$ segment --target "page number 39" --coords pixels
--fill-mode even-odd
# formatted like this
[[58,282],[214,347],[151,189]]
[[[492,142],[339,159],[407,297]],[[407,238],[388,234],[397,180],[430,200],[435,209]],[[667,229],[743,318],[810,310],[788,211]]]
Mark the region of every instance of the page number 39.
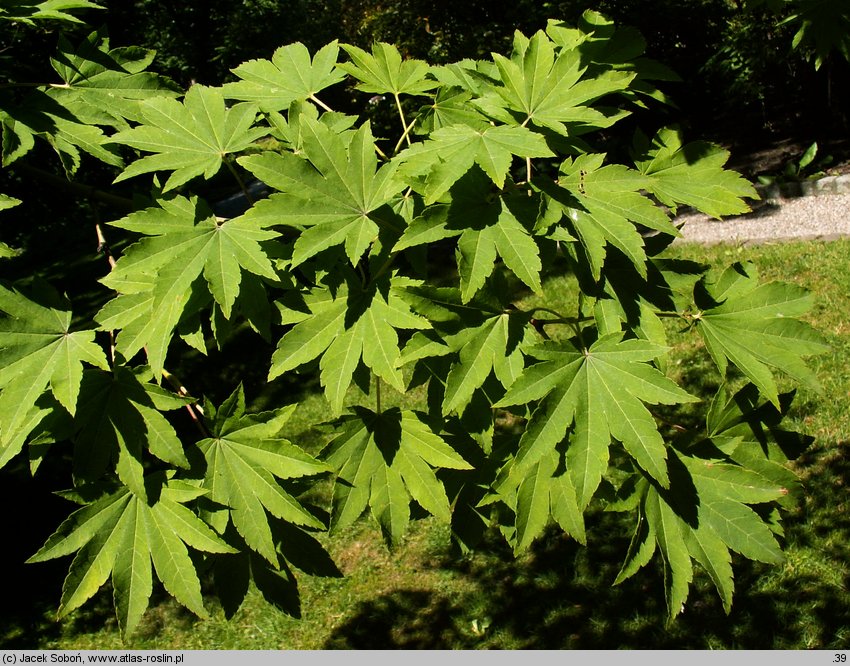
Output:
[[834,653],[833,663],[847,663],[847,654],[845,653]]

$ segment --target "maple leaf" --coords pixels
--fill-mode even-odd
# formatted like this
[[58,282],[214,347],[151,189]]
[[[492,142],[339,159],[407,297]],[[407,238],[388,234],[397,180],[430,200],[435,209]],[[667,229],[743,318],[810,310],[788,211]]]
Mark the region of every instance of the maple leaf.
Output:
[[411,184],[415,189],[421,187],[415,179],[426,175],[423,192],[426,204],[434,203],[441,197],[476,163],[499,188],[503,187],[514,156],[529,158],[554,156],[543,137],[524,127],[451,125],[434,130],[424,142],[415,144],[401,152],[393,161],[400,163],[401,173],[415,180]]
[[221,90],[194,84],[187,92],[182,103],[176,100],[160,97],[144,100],[139,107],[144,122],[140,126],[119,132],[110,138],[111,142],[127,145],[146,152],[156,153],[135,161],[116,178],[115,182],[153,171],[173,171],[162,189],[166,192],[202,174],[207,180],[218,172],[226,155],[243,150],[268,132],[265,128],[252,127],[258,110],[253,104],[242,103],[226,109]]
[[514,49],[510,59],[498,54],[492,54],[503,85],[482,96],[475,104],[485,112],[503,122],[531,123],[551,129],[564,136],[569,136],[568,124],[595,127],[607,127],[619,117],[610,118],[587,104],[610,93],[626,90],[634,77],[634,73],[614,70],[595,72],[593,77],[581,79],[587,68],[582,65],[580,50],[562,49],[556,54],[555,46],[543,31],[538,31],[530,40],[517,33],[514,40]]
[[723,168],[729,157],[729,152],[712,144],[704,142],[694,142],[683,145],[680,131],[675,128],[663,128],[653,139],[650,145],[640,145],[648,142],[637,134],[635,150],[638,155],[635,164],[639,171],[650,179],[646,187],[662,203],[674,209],[680,204],[691,206],[704,213],[717,218],[727,215],[736,215],[749,212],[750,208],[742,199],[758,199],[759,195],[751,184],[735,172]]
[[582,544],[586,543],[584,520],[572,479],[563,464],[563,454],[559,451],[552,450],[542,456],[539,460],[529,467],[519,483],[510,478],[499,478],[493,488],[497,495],[515,514],[514,552],[518,554],[528,548],[536,537],[540,536],[552,517],[566,533],[571,535]]
[[301,101],[314,97],[316,93],[343,80],[345,75],[335,67],[339,50],[336,40],[322,47],[311,59],[308,49],[299,42],[284,46],[276,50],[270,60],[260,59],[246,61],[231,71],[243,80],[222,85],[224,97],[256,103],[261,111],[269,113],[286,109],[293,101]]
[[168,592],[181,604],[201,617],[209,617],[203,604],[199,578],[186,546],[208,553],[233,553],[233,549],[223,541],[184,504],[206,492],[184,482],[164,479],[160,473],[146,477],[146,481],[157,498],[152,504],[123,488],[72,513],[37,553],[28,559],[29,563],[42,562],[77,552],[65,581],[58,616],[62,618],[86,602],[104,585],[111,574],[115,607],[124,636],[132,634],[147,608],[152,591],[152,564],[157,576]]
[[235,528],[249,546],[277,568],[278,559],[266,511],[279,519],[296,525],[322,529],[323,525],[275,480],[315,475],[328,471],[328,467],[278,435],[280,430],[295,409],[295,405],[257,414],[246,414],[244,394],[241,384],[217,409],[210,405],[204,412],[212,436],[197,443],[207,463],[202,486],[209,491],[209,499],[227,507]]
[[74,174],[80,165],[81,150],[108,164],[119,167],[123,166],[123,161],[114,148],[106,145],[110,141],[99,127],[80,122],[71,111],[58,103],[42,90],[36,89],[18,106],[5,106],[0,112],[0,118],[3,122],[3,164],[9,165],[34,147],[36,137],[46,140],[57,153],[67,174]]
[[377,375],[399,391],[404,392],[404,381],[399,366],[400,354],[396,329],[429,329],[427,320],[414,314],[402,297],[403,290],[414,282],[395,276],[390,276],[365,290],[351,285],[338,289],[334,295],[327,290],[314,290],[304,300],[311,314],[303,317],[281,338],[273,355],[269,376],[270,380],[320,356],[321,382],[325,389],[325,394],[335,413],[339,413],[354,372],[361,361]]
[[160,412],[179,408],[192,402],[148,383],[152,376],[147,368],[132,369],[119,366],[112,373],[95,370],[86,371],[82,379],[76,421],[74,468],[75,478],[90,481],[98,481],[113,463],[119,478],[137,497],[146,498],[145,481],[145,451],[165,462],[178,467],[189,468],[189,463],[184,452],[182,443],[171,425]]
[[123,295],[106,304],[96,316],[98,323],[106,330],[121,329],[115,347],[128,359],[146,346],[150,365],[156,374],[161,374],[165,356],[175,327],[187,306],[193,283],[203,274],[213,298],[227,319],[239,293],[242,273],[248,272],[277,282],[277,276],[272,264],[260,243],[279,236],[277,232],[264,229],[244,216],[220,222],[201,200],[178,197],[158,201],[160,206],[146,209],[109,224],[147,236],[129,247],[103,282]]
[[782,283],[760,283],[753,264],[736,263],[718,275],[702,280],[698,285],[705,289],[713,306],[702,310],[692,318],[712,358],[724,377],[730,361],[754,383],[775,406],[779,406],[778,390],[770,368],[775,368],[814,388],[819,386],[815,374],[803,363],[802,356],[824,353],[828,348],[823,337],[810,326],[796,318],[809,310],[812,303],[811,294],[798,286]]
[[786,496],[787,490],[756,470],[728,461],[691,456],[671,449],[671,486],[665,490],[645,482],[640,482],[641,505],[638,514],[638,523],[629,553],[615,584],[627,579],[650,560],[657,547],[664,564],[668,606],[671,619],[683,610],[693,578],[693,559],[706,570],[716,587],[726,612],[730,612],[734,587],[730,549],[748,558],[768,563],[780,563],[783,557],[770,525],[748,505],[769,503]]
[[463,302],[469,302],[483,286],[493,271],[497,256],[524,283],[537,293],[541,290],[540,274],[542,267],[538,245],[527,228],[533,225],[539,213],[539,200],[523,195],[504,195],[493,200],[491,194],[492,184],[480,169],[473,167],[451,188],[451,203],[429,206],[407,226],[393,249],[397,251],[459,235],[457,255]]
[[46,94],[70,111],[79,121],[89,124],[108,125],[123,128],[128,127],[125,119],[140,121],[139,100],[155,97],[175,97],[179,94],[173,83],[156,74],[144,71],[153,60],[156,52],[136,47],[110,48],[108,39],[103,30],[92,32],[76,50],[64,37],[60,37],[57,57],[51,58],[51,64],[62,80],[62,84],[52,84]]
[[506,387],[511,385],[522,369],[524,357],[521,348],[525,344],[530,344],[534,335],[531,327],[527,326],[530,316],[502,304],[483,300],[468,302],[463,300],[460,290],[452,288],[419,288],[414,285],[404,293],[404,297],[414,311],[430,320],[435,330],[416,334],[409,340],[398,362],[402,365],[438,357],[451,356],[444,373],[439,373],[439,411],[446,415],[453,411],[461,413],[469,406],[475,395],[493,373],[499,383]]
[[240,158],[238,162],[262,181],[281,192],[258,204],[247,216],[265,223],[307,227],[295,241],[291,265],[296,266],[325,249],[342,244],[351,263],[356,265],[362,255],[377,238],[385,207],[403,190],[403,185],[395,179],[396,163],[389,163],[378,169],[372,134],[368,123],[348,136],[339,135],[321,122],[302,116],[300,120],[302,151],[307,160],[289,153],[280,155],[270,153]]
[[368,506],[380,526],[389,545],[398,545],[410,519],[410,499],[414,500],[426,511],[448,523],[451,513],[445,489],[435,473],[434,468],[473,469],[446,441],[432,430],[418,413],[392,408],[379,414],[358,406],[353,415],[343,417],[339,423],[340,433],[326,446],[321,455],[339,474],[334,489],[331,529],[337,530],[352,524]]
[[666,215],[655,203],[639,192],[649,187],[649,178],[622,165],[602,165],[603,155],[581,155],[574,160],[569,158],[561,165],[559,178],[556,185],[539,178],[534,183],[549,197],[549,201],[565,213],[571,229],[575,231],[585,250],[594,279],[599,279],[606,256],[606,246],[610,244],[622,252],[633,264],[641,277],[646,277],[646,262],[645,243],[637,225],[675,236],[680,234]]
[[438,129],[454,125],[466,125],[472,127],[483,127],[487,125],[487,118],[473,107],[470,102],[473,97],[473,93],[460,87],[443,86],[439,88],[431,104],[420,108],[416,120],[416,129],[418,133],[429,134]]
[[[95,330],[71,331],[72,314],[68,303],[49,287],[41,285],[31,300],[17,290],[0,287],[0,310],[7,315],[0,320],[0,423],[0,448],[4,462],[16,453],[6,449],[12,445],[19,450],[25,437],[37,424],[40,418],[33,420],[33,410],[37,400],[48,388],[57,401],[72,415],[76,412],[84,364],[108,370],[109,365],[103,350],[95,341]],[[35,414],[45,415],[44,411],[36,410]]]
[[527,404],[539,400],[519,444],[519,450],[511,466],[516,485],[534,464],[561,441],[573,424],[566,453],[566,463],[582,509],[587,506],[607,467],[611,438],[618,439],[639,466],[665,488],[668,484],[666,463],[667,449],[651,414],[643,404],[673,404],[697,400],[649,364],[666,349],[643,340],[623,340],[621,331],[600,338],[587,349],[582,351],[567,343],[529,349],[525,352],[544,361],[527,367],[495,407]]
[[378,42],[373,45],[371,54],[353,45],[343,44],[342,46],[352,59],[352,63],[339,63],[338,68],[346,72],[359,81],[357,88],[362,91],[380,94],[388,93],[396,95],[405,94],[415,95],[421,94],[438,86],[437,82],[425,78],[430,66],[425,61],[414,59],[403,59],[396,46],[382,42]]
[[515,380],[514,364],[522,358],[519,346],[523,338],[527,322],[525,317],[505,313],[488,317],[478,326],[470,325],[459,333],[442,338],[448,349],[458,353],[457,361],[453,363],[446,378],[442,409],[444,415],[454,410],[461,412],[471,401],[474,391],[482,386],[493,371],[506,387]]
[[706,416],[706,435],[717,449],[717,456],[726,455],[729,460],[754,472],[788,493],[777,501],[783,508],[793,509],[802,490],[800,480],[788,466],[789,459],[799,457],[812,443],[815,438],[782,428],[780,422],[790,407],[794,393],[780,394],[780,409],[766,399],[754,384],[748,384],[732,395],[725,386],[721,386],[712,401]]

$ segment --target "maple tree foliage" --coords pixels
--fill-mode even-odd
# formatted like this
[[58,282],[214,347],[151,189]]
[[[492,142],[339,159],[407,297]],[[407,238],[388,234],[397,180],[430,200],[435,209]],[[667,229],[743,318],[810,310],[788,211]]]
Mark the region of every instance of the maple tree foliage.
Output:
[[[400,544],[418,508],[450,524],[459,547],[476,547],[469,516],[497,526],[518,554],[553,524],[583,544],[587,538],[586,514],[596,506],[633,515],[636,529],[617,584],[654,560],[662,567],[671,619],[685,606],[695,563],[707,572],[728,612],[733,598],[733,554],[770,563],[782,560],[779,508],[790,506],[797,482],[787,466],[790,442],[807,440],[777,426],[789,404],[774,375],[817,385],[804,359],[825,349],[821,335],[800,320],[812,301],[798,286],[763,282],[749,263],[713,268],[664,259],[664,249],[680,233],[670,215],[684,205],[717,217],[745,212],[756,194],[749,182],[723,167],[729,155],[716,145],[685,141],[676,127],[635,134],[630,162],[611,161],[598,134],[664,97],[652,82],[670,72],[643,56],[640,36],[588,11],[575,28],[554,20],[531,37],[516,33],[511,54],[433,67],[381,42],[368,51],[334,42],[312,55],[298,43],[233,68],[237,80],[217,88],[196,85],[183,92],[148,70],[153,53],[113,46],[97,31],[76,47],[62,38],[52,66],[59,78],[2,101],[3,165],[12,168],[41,140],[52,146],[69,175],[80,171],[84,152],[114,169],[114,181],[140,187],[134,211],[97,229],[132,235],[98,288],[108,297],[95,313],[78,312],[55,288],[39,280],[0,286],[0,465],[27,456],[33,469],[56,450],[72,456],[74,487],[64,495],[82,504],[30,560],[38,562],[75,553],[61,597],[60,616],[88,601],[110,578],[120,627],[131,634],[147,608],[155,576],[176,600],[201,617],[206,614],[199,577],[210,570],[227,613],[237,609],[251,582],[285,609],[301,572],[339,574],[313,534],[341,529],[369,513],[391,547]],[[204,398],[205,386],[180,387],[166,366],[187,346],[228,360],[224,343],[243,324],[275,346],[263,369],[269,381],[295,373],[317,373],[333,419],[326,447],[314,456],[280,435],[295,404],[252,413],[241,384],[220,405]],[[716,367],[719,390],[702,408],[704,429],[665,428],[659,410],[700,400],[666,373],[665,317],[678,320],[702,341]],[[368,121],[330,109],[320,95],[349,79],[362,92],[389,100],[399,118],[398,136],[376,138]],[[520,286],[542,294],[553,269],[577,275],[582,300],[548,319],[516,305]],[[250,204],[244,213],[221,217],[195,186],[229,170]],[[0,18],[14,21],[67,20],[93,2],[11,3]],[[300,494],[330,478],[333,488],[325,508],[310,505]],[[254,202],[244,184],[246,171],[270,188],[270,196]],[[415,408],[396,406],[389,398],[423,388],[427,397]],[[509,412],[523,425],[519,434],[500,431],[498,417]],[[189,412],[196,429],[175,428],[175,414]],[[741,387],[724,381],[733,366],[744,379]],[[21,203],[3,194],[0,210]],[[3,244],[3,258],[18,252]]]

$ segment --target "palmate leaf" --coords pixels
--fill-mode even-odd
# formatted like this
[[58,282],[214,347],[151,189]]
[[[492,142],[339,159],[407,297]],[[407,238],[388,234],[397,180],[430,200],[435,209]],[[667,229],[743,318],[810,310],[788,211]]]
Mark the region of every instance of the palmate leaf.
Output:
[[139,100],[155,97],[176,97],[178,93],[174,85],[162,76],[144,71],[153,60],[154,51],[133,47],[110,49],[105,32],[101,30],[92,33],[75,49],[64,37],[60,37],[57,57],[51,58],[51,64],[62,80],[61,84],[52,85],[47,92],[49,96],[67,109],[79,120],[87,124],[109,125],[122,128],[128,127],[125,119],[140,121]]
[[749,383],[731,396],[725,386],[721,386],[711,403],[706,418],[706,434],[710,441],[732,461],[768,480],[776,487],[781,487],[787,494],[777,501],[784,508],[793,509],[802,490],[799,478],[788,466],[788,461],[802,454],[814,441],[813,437],[782,428],[780,422],[790,407],[793,394],[780,394],[780,410],[766,400],[755,385]]
[[414,500],[426,511],[447,522],[452,515],[444,486],[435,474],[434,468],[471,469],[470,465],[424,422],[418,413],[395,408],[379,413],[356,407],[354,415],[343,417],[339,423],[340,433],[328,443],[321,456],[338,474],[334,490],[331,529],[337,530],[352,524],[368,506],[390,545],[398,545],[406,530],[410,517],[410,500]]
[[429,134],[438,129],[454,125],[468,125],[472,127],[480,127],[488,124],[485,116],[470,105],[473,93],[460,87],[442,86],[437,91],[432,103],[420,108],[416,120],[416,129],[417,133]]
[[86,371],[82,380],[76,421],[74,468],[75,479],[85,481],[98,481],[113,463],[120,480],[139,498],[146,499],[144,483],[146,452],[165,462],[178,467],[189,468],[189,463],[183,450],[183,446],[172,426],[160,412],[179,408],[191,402],[148,383],[150,373],[144,368],[134,369],[118,366],[111,372],[92,370]]
[[587,68],[581,64],[581,54],[578,50],[562,48],[558,51],[544,32],[539,31],[530,40],[519,34],[514,39],[514,49],[510,59],[498,54],[493,55],[503,85],[476,102],[484,111],[504,122],[509,122],[512,116],[498,110],[503,109],[512,113],[517,119],[517,124],[530,122],[536,125],[549,128],[566,137],[569,133],[567,124],[578,124],[591,127],[606,127],[614,121],[588,104],[610,93],[626,90],[635,75],[631,72],[613,70],[598,72],[592,77],[581,80]]
[[729,157],[729,152],[707,142],[694,142],[683,145],[681,134],[676,128],[661,129],[649,145],[641,145],[640,136],[636,137],[635,149],[638,154],[635,164],[639,171],[650,179],[646,188],[664,204],[674,209],[680,204],[691,206],[704,213],[717,218],[727,215],[736,215],[749,212],[750,208],[743,199],[759,199],[758,194],[752,185],[737,173],[723,168]]
[[36,136],[47,141],[58,155],[67,174],[72,175],[80,166],[81,150],[108,164],[119,167],[123,166],[123,161],[112,146],[108,146],[108,138],[99,127],[81,122],[67,109],[49,96],[44,90],[36,89],[24,99],[20,106],[7,106],[0,111],[0,117],[3,123],[3,163],[6,167],[34,148]]
[[227,507],[233,524],[248,546],[278,568],[279,563],[267,512],[278,519],[300,526],[322,529],[323,524],[278,483],[277,479],[287,479],[314,475],[329,471],[328,467],[286,440],[279,437],[280,430],[295,409],[295,405],[257,414],[246,414],[242,385],[217,409],[210,407],[205,414],[212,436],[197,443],[205,458],[207,466],[202,484],[211,500]]
[[23,440],[40,419],[33,420],[33,408],[40,395],[48,389],[60,404],[72,415],[76,412],[84,364],[108,370],[109,365],[103,350],[95,341],[95,330],[71,331],[72,314],[68,303],[50,288],[42,285],[34,300],[15,290],[0,287],[0,310],[7,315],[0,320],[0,453],[0,458],[6,461],[18,451],[4,450],[13,444],[18,448],[23,445]]
[[[833,50],[837,51],[846,61],[850,62],[850,11],[842,0],[795,0],[790,3],[791,15],[781,21],[780,25],[789,24],[798,26],[791,45],[795,50],[802,45],[804,49],[813,51],[815,56],[815,70],[819,69],[828,58]],[[811,56],[806,52],[807,58]]]
[[322,90],[343,80],[345,75],[335,67],[339,51],[337,42],[333,41],[316,52],[312,59],[306,47],[300,43],[289,44],[276,50],[270,60],[261,59],[246,61],[231,71],[242,80],[225,84],[222,88],[224,96],[228,98],[253,102],[264,112],[280,111],[289,107],[292,102],[306,100]]
[[638,228],[643,227],[676,236],[680,235],[665,213],[651,200],[639,192],[649,187],[649,180],[638,172],[619,165],[602,165],[604,155],[582,155],[574,160],[569,158],[562,164],[557,185],[541,179],[534,181],[548,197],[550,202],[562,210],[583,246],[594,278],[600,279],[608,245],[617,248],[631,261],[641,277],[647,276],[645,242]]
[[362,91],[380,94],[388,93],[396,95],[405,94],[414,95],[421,94],[438,86],[438,82],[425,78],[430,66],[425,61],[414,59],[403,59],[397,47],[383,42],[378,42],[373,45],[371,54],[353,45],[343,44],[343,48],[352,59],[352,63],[340,63],[338,67],[359,81],[357,88]]
[[778,409],[779,397],[771,367],[815,388],[819,387],[815,375],[803,362],[802,357],[825,352],[828,348],[823,337],[807,324],[796,319],[810,309],[812,302],[811,295],[803,289],[794,285],[781,283],[760,284],[755,268],[749,264],[735,264],[719,275],[702,281],[698,286],[704,289],[715,305],[702,310],[694,319],[696,327],[723,376],[730,361],[750,379]]
[[541,289],[540,274],[542,267],[538,245],[528,229],[534,225],[539,213],[539,200],[523,195],[504,195],[497,198],[492,197],[492,183],[478,167],[473,167],[453,185],[450,194],[452,203],[429,206],[407,226],[393,249],[397,251],[458,236],[457,258],[463,302],[469,302],[482,287],[493,272],[497,258],[501,258],[507,268],[531,289],[539,293]]
[[41,562],[77,552],[64,584],[59,613],[60,618],[78,608],[95,594],[111,575],[116,613],[125,636],[132,634],[147,608],[152,591],[152,564],[158,578],[169,593],[181,604],[199,616],[206,617],[198,574],[186,547],[209,553],[230,553],[234,550],[223,541],[184,504],[205,492],[179,481],[166,481],[157,475],[147,477],[146,481],[158,499],[150,504],[125,488],[73,512],[28,563]]
[[470,325],[461,332],[444,338],[448,349],[458,353],[457,360],[453,362],[446,379],[442,408],[443,414],[447,415],[453,411],[462,412],[472,399],[474,392],[484,384],[493,371],[504,386],[510,386],[516,377],[514,368],[522,366],[522,353],[519,347],[525,336],[527,320],[523,315],[498,314],[487,318],[478,326]]
[[281,155],[270,153],[240,158],[239,163],[258,178],[281,192],[255,206],[248,214],[248,218],[264,225],[304,226],[308,228],[299,235],[294,247],[291,265],[295,266],[329,248],[342,244],[351,263],[355,264],[377,238],[385,207],[405,188],[395,177],[396,166],[393,162],[378,169],[372,134],[368,123],[346,136],[338,134],[321,122],[302,116],[300,120],[302,151],[309,162],[289,152]]
[[129,247],[103,282],[123,295],[106,304],[95,318],[102,328],[108,330],[121,329],[116,341],[116,349],[129,359],[145,346],[152,369],[159,377],[174,329],[187,305],[193,283],[203,274],[210,291],[225,318],[229,318],[240,289],[243,271],[277,282],[276,272],[261,243],[279,236],[277,232],[264,229],[244,216],[219,222],[202,201],[177,197],[159,200],[159,207],[149,208],[109,224],[147,236]]
[[667,451],[654,419],[644,404],[673,404],[697,400],[651,366],[649,362],[663,353],[664,348],[643,340],[622,340],[622,332],[616,332],[602,337],[585,350],[580,350],[567,343],[531,349],[526,352],[544,361],[526,369],[495,407],[527,404],[540,400],[520,441],[519,450],[509,469],[515,487],[543,456],[549,454],[573,426],[566,452],[566,466],[576,491],[579,507],[583,509],[588,505],[607,467],[611,438],[619,440],[636,463],[663,487],[669,484],[666,461]]
[[[543,137],[525,127],[497,126],[487,125],[480,127],[465,125],[450,125],[433,131],[425,142],[417,143],[401,152],[394,161],[400,163],[400,172],[412,179],[411,186],[422,191],[427,205],[439,199],[476,164],[480,167],[499,188],[503,187],[514,156],[529,158],[554,156]],[[424,188],[416,179],[425,175]]]
[[693,575],[693,559],[703,567],[716,587],[726,612],[731,609],[734,586],[730,551],[734,551],[750,559],[771,563],[781,562],[783,557],[770,525],[748,505],[769,503],[785,497],[786,489],[754,470],[730,461],[694,457],[672,450],[670,489],[659,489],[656,484],[641,483],[642,498],[635,535],[629,554],[616,583],[622,582],[648,563],[657,547],[663,560],[669,613],[671,620],[684,609]]
[[325,389],[325,394],[335,413],[341,412],[345,395],[360,360],[379,377],[399,391],[404,392],[404,381],[400,368],[400,355],[397,329],[429,329],[427,320],[414,314],[403,299],[403,291],[415,282],[395,276],[388,276],[366,290],[355,286],[339,289],[333,296],[328,290],[315,290],[305,300],[310,312],[281,338],[273,355],[268,378],[272,379],[320,356],[321,382]]
[[218,172],[226,155],[242,151],[268,132],[264,128],[252,127],[258,110],[253,104],[243,103],[226,109],[222,90],[194,84],[187,92],[182,103],[177,100],[159,97],[146,100],[139,106],[144,123],[135,128],[119,132],[112,136],[110,141],[153,153],[134,162],[116,178],[115,183],[141,174],[157,171],[173,171],[165,183],[163,191],[168,191],[202,174],[207,180]]
[[562,529],[581,543],[586,544],[584,520],[571,477],[563,465],[563,454],[552,449],[527,469],[525,476],[517,483],[512,477],[498,479],[494,487],[497,496],[515,513],[514,553],[518,554],[528,548],[536,537],[541,535],[551,518],[555,520]]

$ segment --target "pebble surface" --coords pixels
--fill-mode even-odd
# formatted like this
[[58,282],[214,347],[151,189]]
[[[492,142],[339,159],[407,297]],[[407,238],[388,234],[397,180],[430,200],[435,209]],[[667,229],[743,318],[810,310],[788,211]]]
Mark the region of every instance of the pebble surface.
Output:
[[820,193],[792,198],[772,198],[757,202],[752,213],[720,220],[698,213],[684,213],[674,218],[674,223],[681,228],[682,237],[674,242],[750,244],[758,244],[794,240],[830,240],[850,236],[850,193]]

